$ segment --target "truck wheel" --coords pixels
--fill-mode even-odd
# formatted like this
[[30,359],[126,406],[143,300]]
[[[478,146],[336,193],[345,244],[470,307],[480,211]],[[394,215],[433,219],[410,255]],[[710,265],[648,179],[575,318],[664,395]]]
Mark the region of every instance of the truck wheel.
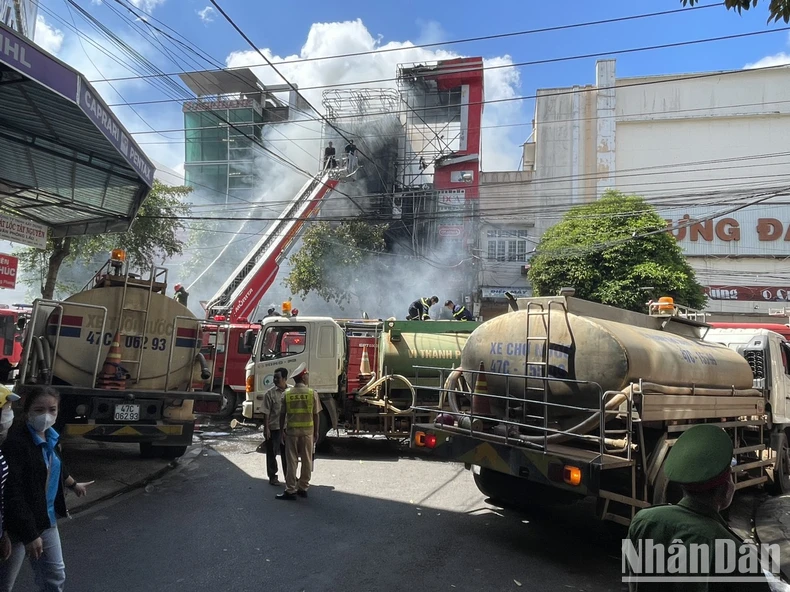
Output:
[[319,416],[319,421],[318,440],[316,444],[316,449],[324,451],[328,449],[329,443],[326,436],[331,428],[332,424],[331,420],[326,410],[322,410]]
[[777,462],[773,472],[773,480],[766,488],[771,494],[778,495],[782,495],[790,493],[790,448],[786,434],[782,434],[777,451]]
[[237,405],[237,397],[235,392],[231,388],[226,386],[222,389],[218,387],[214,389],[214,392],[221,393],[222,397],[221,407],[217,417],[226,419],[232,417],[235,412]]

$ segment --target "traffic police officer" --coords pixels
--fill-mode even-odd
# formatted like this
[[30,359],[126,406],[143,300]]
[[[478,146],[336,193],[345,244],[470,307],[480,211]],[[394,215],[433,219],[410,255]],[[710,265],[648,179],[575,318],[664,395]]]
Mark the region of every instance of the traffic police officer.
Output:
[[[317,392],[307,386],[308,373],[305,363],[301,363],[293,372],[292,377],[295,383],[295,387],[287,389],[283,397],[284,403],[281,414],[281,430],[284,430],[284,437],[286,453],[286,491],[276,495],[276,499],[293,500],[298,496],[306,498],[312,471],[314,444],[318,440],[319,416],[322,407]],[[301,461],[301,470],[298,481],[296,475],[298,461]]]
[[430,319],[429,311],[431,306],[439,302],[438,296],[434,296],[421,298],[413,302],[409,305],[407,320],[426,320]]
[[[716,541],[733,541],[725,544],[736,549],[735,562],[742,557],[738,551],[743,542],[727,525],[719,513],[731,504],[735,489],[731,469],[733,454],[732,438],[722,428],[709,424],[699,424],[688,429],[677,439],[665,462],[664,469],[667,479],[682,486],[684,497],[677,505],[668,504],[644,509],[637,514],[631,523],[628,534],[632,549],[638,549],[641,540],[643,550],[649,540],[654,545],[662,544],[667,557],[671,546],[680,542],[687,549],[686,577],[751,576],[756,574],[739,574],[737,570],[716,574]],[[768,583],[763,579],[756,582],[697,582],[673,582],[671,578],[678,578],[682,574],[668,575],[664,572],[640,575],[666,577],[664,582],[630,582],[629,589],[633,592],[671,591],[770,590]],[[689,544],[706,545],[709,552],[709,564],[704,566],[704,558],[698,561],[700,573],[690,573],[692,554],[700,555],[689,549]],[[725,566],[733,559],[727,556]],[[760,570],[756,575],[763,578]]]

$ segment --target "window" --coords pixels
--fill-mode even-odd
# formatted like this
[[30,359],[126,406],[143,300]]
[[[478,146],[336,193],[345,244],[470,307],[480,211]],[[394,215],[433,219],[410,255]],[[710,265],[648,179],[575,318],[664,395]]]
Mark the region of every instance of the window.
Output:
[[528,249],[528,231],[524,230],[487,230],[487,259],[490,261],[501,261],[499,262],[511,261],[526,262]]
[[13,316],[4,316],[1,317],[3,325],[2,335],[3,339],[3,356],[12,356],[14,348],[16,328]]
[[261,360],[271,360],[284,358],[304,353],[306,349],[306,328],[302,326],[301,327],[289,326],[275,326],[267,328],[264,335],[263,344],[261,352]]
[[247,347],[245,344],[245,332],[241,332],[239,335],[237,352],[240,354],[252,354],[252,347]]

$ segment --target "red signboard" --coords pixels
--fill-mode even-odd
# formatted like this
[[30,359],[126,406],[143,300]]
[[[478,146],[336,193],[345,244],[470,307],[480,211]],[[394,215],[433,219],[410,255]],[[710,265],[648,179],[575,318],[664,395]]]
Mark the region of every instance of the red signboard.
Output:
[[790,301],[790,285],[784,286],[711,286],[705,287],[705,292],[711,300],[756,301],[785,302]]
[[16,257],[4,254],[0,254],[0,288],[15,289],[16,281],[18,266],[18,258]]

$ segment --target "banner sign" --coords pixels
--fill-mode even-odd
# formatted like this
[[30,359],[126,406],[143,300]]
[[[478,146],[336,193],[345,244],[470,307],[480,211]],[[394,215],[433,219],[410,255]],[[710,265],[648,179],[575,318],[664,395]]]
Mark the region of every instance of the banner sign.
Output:
[[790,301],[790,285],[784,286],[711,286],[705,287],[705,292],[711,300],[750,301],[785,302]]
[[46,248],[48,228],[44,225],[36,222],[0,214],[0,239],[23,244],[37,248],[42,249]]
[[10,255],[0,253],[0,288],[14,289],[16,285],[16,280],[18,268],[18,258]]

